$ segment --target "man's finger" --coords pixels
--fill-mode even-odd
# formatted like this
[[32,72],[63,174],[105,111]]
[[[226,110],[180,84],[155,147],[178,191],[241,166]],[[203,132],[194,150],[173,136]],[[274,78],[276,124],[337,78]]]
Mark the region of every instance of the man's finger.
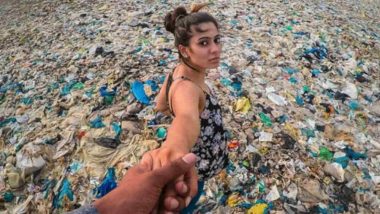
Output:
[[186,196],[186,195],[188,192],[188,188],[187,184],[183,181],[178,181],[180,182],[176,182],[175,185],[175,189],[177,194],[181,196]]
[[164,206],[166,210],[164,211],[174,212],[178,212],[185,208],[186,206],[185,202],[186,203],[184,199],[180,197],[166,197],[164,201]]
[[194,153],[189,153],[187,154],[181,158],[179,158],[172,162],[167,165],[163,166],[159,169],[152,171],[152,173],[156,176],[154,176],[156,181],[159,185],[163,187],[164,186],[171,181],[172,181],[181,175],[185,174],[187,172],[193,167],[194,167],[196,161],[196,157]]

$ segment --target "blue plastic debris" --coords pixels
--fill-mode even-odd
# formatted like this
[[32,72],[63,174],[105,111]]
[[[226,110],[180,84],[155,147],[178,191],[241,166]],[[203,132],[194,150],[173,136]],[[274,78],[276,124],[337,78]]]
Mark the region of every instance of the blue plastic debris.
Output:
[[242,85],[241,81],[240,81],[236,79],[232,81],[231,85],[230,85],[232,90],[231,90],[234,96],[241,96],[242,92]]
[[122,129],[120,123],[113,122],[111,125],[113,130],[115,133],[115,139],[118,139],[119,138],[122,131]]
[[26,105],[31,105],[33,103],[33,99],[29,97],[25,97],[21,99],[21,102]]
[[65,96],[71,93],[71,91],[73,87],[77,82],[78,81],[73,80],[69,82],[63,86],[60,92],[61,97],[62,96]]
[[321,71],[317,69],[313,69],[311,70],[312,76],[313,77],[317,77],[321,72]]
[[299,106],[303,106],[304,105],[304,101],[302,97],[298,95],[296,97],[296,102]]
[[313,55],[315,57],[320,60],[321,60],[326,58],[328,54],[328,50],[323,44],[317,43],[316,43],[314,47],[310,48],[305,50],[303,55],[301,56],[306,59],[311,60]]
[[72,174],[78,173],[77,172],[82,168],[83,164],[77,161],[74,161],[70,164],[69,169]]
[[236,168],[233,163],[234,162],[230,161],[229,162],[226,169],[227,173],[229,174],[233,173]]
[[252,207],[253,204],[249,202],[244,201],[240,203],[236,206],[238,207],[246,209],[250,209],[248,208]]
[[281,69],[283,70],[283,71],[291,75],[292,75],[299,72],[299,70],[294,68],[289,67],[285,67]]
[[276,121],[280,123],[280,124],[284,123],[289,119],[287,115],[283,114],[285,115],[282,115],[276,118]]
[[344,150],[345,154],[346,152],[347,157],[354,160],[365,159],[367,158],[367,155],[365,154],[356,152],[352,149],[348,147],[347,146]]
[[144,83],[150,86],[153,92],[159,91],[158,90],[159,88],[157,83],[155,81],[151,80],[148,80]]
[[74,196],[73,192],[71,188],[71,185],[67,178],[64,178],[62,185],[58,192],[58,193],[55,197],[53,201],[53,207],[56,208],[62,208],[64,204],[63,203],[65,199],[68,200],[72,201],[74,200]]
[[159,66],[166,66],[167,64],[167,62],[165,60],[161,59],[160,58],[158,65]]
[[142,49],[142,47],[140,46],[136,48],[132,51],[130,52],[128,53],[130,54],[135,54],[141,51]]
[[347,167],[350,159],[346,156],[342,156],[344,157],[339,157],[334,159],[334,162],[339,163],[342,167],[344,169]]
[[302,135],[306,136],[308,138],[306,139],[313,138],[315,137],[315,133],[313,129],[302,128],[301,131]]
[[237,79],[239,78],[235,78],[232,80],[228,78],[221,78],[220,81],[222,85],[228,88],[232,95],[237,97],[242,95],[242,84],[240,80]]
[[115,173],[115,169],[113,168],[108,168],[107,172],[105,177],[99,186],[95,189],[96,193],[96,198],[101,198],[112,190],[117,187],[117,185]]
[[105,125],[102,121],[102,118],[99,116],[97,116],[94,120],[90,121],[90,127],[93,128],[101,128],[105,127]]
[[349,108],[354,111],[358,109],[360,107],[359,103],[355,100],[350,100],[348,106],[349,104]]
[[363,168],[362,170],[363,174],[363,178],[365,179],[369,179],[368,180],[372,179],[371,174],[370,176],[368,168]]
[[103,100],[105,104],[109,105],[112,104],[112,103],[117,91],[117,87],[112,88],[112,90],[110,91],[108,91],[108,85],[106,84],[104,85],[99,88],[99,92],[101,96],[102,96],[104,100]]
[[266,174],[270,172],[270,171],[269,167],[268,167],[264,165],[260,166],[258,169],[259,173],[264,174]]
[[0,128],[1,128],[9,124],[9,123],[13,123],[17,121],[15,118],[11,117],[12,118],[1,119],[0,117]]
[[133,82],[131,86],[132,92],[136,99],[143,104],[148,105],[150,104],[150,97],[147,96],[144,89],[144,84],[141,82],[136,80],[136,81]]
[[46,178],[43,183],[41,190],[43,191],[43,195],[44,199],[47,199],[50,194],[50,193],[53,189],[55,186],[57,182],[55,179],[50,179]]
[[318,205],[315,206],[310,209],[311,213],[322,214],[326,214],[330,213],[327,211],[329,210]]
[[12,192],[8,191],[4,193],[2,194],[4,195],[2,195],[5,202],[12,202],[14,198],[14,194]]
[[289,82],[293,84],[297,84],[298,82],[298,80],[294,77],[290,77],[289,80]]

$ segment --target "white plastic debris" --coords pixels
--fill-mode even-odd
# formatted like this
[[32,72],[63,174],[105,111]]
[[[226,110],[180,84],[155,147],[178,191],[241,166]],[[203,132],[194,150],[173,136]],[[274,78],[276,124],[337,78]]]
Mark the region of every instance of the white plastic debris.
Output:
[[280,198],[280,195],[277,189],[277,186],[275,185],[273,186],[272,186],[270,191],[266,197],[266,200],[269,202],[274,201]]
[[284,97],[281,96],[274,93],[270,93],[267,95],[270,100],[277,105],[282,106],[287,105],[287,102]]
[[272,141],[273,135],[273,133],[264,132],[260,132],[259,141],[265,141],[269,142]]
[[344,180],[344,176],[345,172],[341,164],[337,163],[327,163],[324,167],[324,172],[332,176],[336,179],[337,179],[337,182],[343,182]]

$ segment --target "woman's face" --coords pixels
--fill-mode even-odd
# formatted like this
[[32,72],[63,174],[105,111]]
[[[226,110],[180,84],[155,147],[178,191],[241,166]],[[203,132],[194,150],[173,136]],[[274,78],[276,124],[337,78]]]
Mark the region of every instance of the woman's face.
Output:
[[[186,47],[186,52],[189,57],[191,63],[203,69],[207,69],[216,68],[219,66],[220,60],[221,48],[222,50],[219,32],[214,23],[210,22],[206,22],[200,24],[196,26],[192,26],[193,35],[190,40],[189,47]],[[195,28],[200,29],[201,32],[196,31]]]

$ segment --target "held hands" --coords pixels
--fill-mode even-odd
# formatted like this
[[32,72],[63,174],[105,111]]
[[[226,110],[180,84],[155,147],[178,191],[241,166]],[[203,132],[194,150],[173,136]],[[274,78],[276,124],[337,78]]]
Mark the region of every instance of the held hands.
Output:
[[[159,205],[155,207],[155,212],[164,213],[169,213],[178,212],[184,208],[187,207],[193,197],[196,195],[198,186],[197,184],[198,178],[194,165],[190,170],[185,173],[166,185],[162,193],[161,197],[161,201]],[[150,151],[144,154],[141,163],[147,165],[152,166],[151,170],[159,169],[166,166],[172,162],[172,161],[184,156],[188,151],[180,151],[179,148],[162,147],[157,149]]]
[[[94,202],[94,205],[99,213],[111,213],[115,214],[122,213],[144,214],[157,212],[157,207],[161,207],[160,212],[164,212],[173,213],[183,208],[185,203],[182,199],[181,195],[185,195],[185,192],[189,192],[189,185],[184,182],[174,182],[175,179],[182,175],[186,178],[188,173],[194,167],[196,160],[196,156],[190,152],[189,154],[183,155],[176,159],[158,169],[153,169],[152,162],[142,162],[128,170],[125,176],[120,182],[118,187],[102,198]],[[163,198],[162,192],[171,190],[175,193],[170,197]],[[165,205],[160,205],[160,199],[165,201]]]

